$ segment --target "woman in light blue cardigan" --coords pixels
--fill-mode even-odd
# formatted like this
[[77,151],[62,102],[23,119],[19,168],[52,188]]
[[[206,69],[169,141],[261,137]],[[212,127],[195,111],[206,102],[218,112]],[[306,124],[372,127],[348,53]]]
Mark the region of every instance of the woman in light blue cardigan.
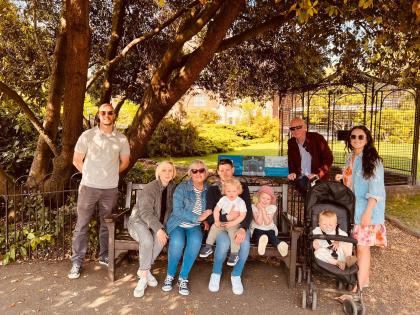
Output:
[[[353,237],[358,240],[357,251],[358,266],[359,266],[358,278],[361,288],[369,287],[369,280],[370,262],[371,258],[370,251],[371,246],[387,246],[386,230],[384,222],[385,218],[385,200],[384,169],[381,158],[374,146],[374,142],[370,131],[364,126],[355,126],[350,130],[349,135],[346,141],[346,146],[350,153],[343,174],[343,182],[354,192],[356,199]],[[340,179],[339,175],[336,179]]]
[[189,295],[188,280],[188,275],[198,255],[202,242],[203,233],[200,225],[202,221],[212,214],[212,210],[206,210],[206,195],[208,187],[206,181],[208,174],[207,168],[203,161],[196,160],[191,163],[188,170],[189,180],[185,182],[180,183],[175,190],[173,197],[173,210],[167,222],[167,232],[169,236],[168,261],[167,275],[163,285],[162,290],[166,292],[172,290],[174,280],[179,262],[183,256],[181,267],[178,280],[179,293],[185,295]]

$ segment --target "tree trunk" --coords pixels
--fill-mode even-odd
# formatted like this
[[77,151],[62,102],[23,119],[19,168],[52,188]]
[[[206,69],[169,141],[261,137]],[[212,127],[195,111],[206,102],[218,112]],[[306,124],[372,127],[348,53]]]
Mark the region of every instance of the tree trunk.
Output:
[[14,183],[11,177],[0,167],[0,196],[4,195],[8,195],[13,193]]
[[[60,19],[61,23],[56,42],[54,54],[54,62],[52,71],[52,75],[50,79],[50,86],[43,126],[47,134],[48,134],[54,142],[55,142],[60,121],[60,116],[61,102],[64,90],[64,69],[66,54],[66,30],[65,11],[63,7]],[[34,156],[29,175],[31,179],[30,183],[40,184],[45,177],[52,169],[52,165],[51,160],[53,156],[50,149],[41,135],[38,139],[37,147]]]
[[[112,25],[111,36],[108,47],[106,55],[105,64],[116,57],[118,48],[123,31],[123,27],[125,8],[126,0],[113,0],[113,8]],[[111,64],[107,70],[104,75],[104,80],[102,86],[101,95],[100,100],[98,105],[105,103],[110,103],[112,92],[112,79],[116,65],[117,64]]]
[[64,187],[75,169],[72,164],[72,160],[75,144],[82,131],[83,112],[89,55],[90,41],[89,18],[89,1],[81,0],[66,0],[66,19],[67,23],[66,46],[65,78],[64,83],[64,100],[63,123],[62,149],[59,156],[54,160],[53,167],[53,174],[48,180],[45,186],[51,189],[58,187]]
[[[234,1],[226,1],[216,13],[212,7],[218,3],[209,3],[208,11],[201,14],[201,20],[204,15],[207,20],[213,19],[208,26],[206,35],[202,43],[189,57],[182,68],[175,70],[174,64],[177,62],[177,56],[182,49],[183,44],[179,42],[171,45],[164,57],[162,58],[162,62],[155,72],[151,80],[151,84],[146,91],[142,102],[142,106],[140,106],[128,131],[128,135],[131,151],[131,155],[130,168],[138,159],[146,154],[146,145],[158,124],[173,106],[177,102],[193,83],[204,68],[211,60],[214,54],[225,36],[227,31],[241,11],[245,3],[243,0],[236,0]],[[177,34],[176,39],[191,37],[200,30],[202,26],[198,24],[200,20],[192,20],[190,25],[184,25],[180,31],[186,34]],[[212,17],[206,16],[207,12],[214,12]],[[176,46],[179,46],[179,51],[175,50]]]

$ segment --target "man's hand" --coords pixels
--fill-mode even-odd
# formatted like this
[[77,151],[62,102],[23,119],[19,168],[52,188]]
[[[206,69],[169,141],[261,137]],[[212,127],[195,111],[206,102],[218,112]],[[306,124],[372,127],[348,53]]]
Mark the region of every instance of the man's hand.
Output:
[[156,236],[158,240],[159,243],[163,246],[165,246],[167,242],[168,238],[167,234],[166,233],[163,229],[159,229],[156,234]]
[[207,219],[207,217],[211,215],[212,214],[212,210],[208,209],[204,211],[203,212],[198,218],[198,221],[202,222],[203,221]]
[[296,173],[291,173],[286,177],[290,180],[295,180],[296,178]]
[[245,240],[246,234],[246,230],[244,228],[240,228],[235,234],[235,243],[239,245],[240,244]]

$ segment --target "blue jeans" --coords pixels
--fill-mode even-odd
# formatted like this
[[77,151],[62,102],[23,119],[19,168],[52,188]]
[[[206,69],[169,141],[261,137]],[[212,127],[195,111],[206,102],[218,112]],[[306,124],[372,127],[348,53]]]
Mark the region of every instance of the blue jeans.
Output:
[[[216,246],[214,256],[213,270],[212,272],[216,274],[222,274],[222,270],[223,264],[226,259],[230,246],[230,239],[227,232],[222,232],[217,236],[216,241]],[[247,230],[245,239],[240,245],[239,255],[239,259],[236,265],[233,267],[232,276],[241,276],[244,266],[248,257],[249,252],[250,248],[250,232],[251,231]]]
[[202,241],[203,235],[200,225],[190,228],[185,228],[177,226],[169,235],[168,264],[167,275],[175,277],[178,265],[182,255],[183,255],[183,259],[179,275],[179,278],[187,279],[190,271],[199,253]]

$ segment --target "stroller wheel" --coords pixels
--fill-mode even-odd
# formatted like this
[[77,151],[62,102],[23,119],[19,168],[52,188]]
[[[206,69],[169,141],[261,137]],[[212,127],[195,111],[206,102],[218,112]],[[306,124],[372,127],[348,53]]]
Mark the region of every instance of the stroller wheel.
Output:
[[312,295],[312,303],[311,307],[312,311],[315,311],[317,307],[317,294],[316,290],[313,290]]
[[344,300],[343,305],[343,309],[345,314],[348,315],[358,315],[358,309],[356,304],[352,298],[351,298]]
[[302,292],[302,308],[304,308],[305,309],[307,305],[307,292],[305,288]]

